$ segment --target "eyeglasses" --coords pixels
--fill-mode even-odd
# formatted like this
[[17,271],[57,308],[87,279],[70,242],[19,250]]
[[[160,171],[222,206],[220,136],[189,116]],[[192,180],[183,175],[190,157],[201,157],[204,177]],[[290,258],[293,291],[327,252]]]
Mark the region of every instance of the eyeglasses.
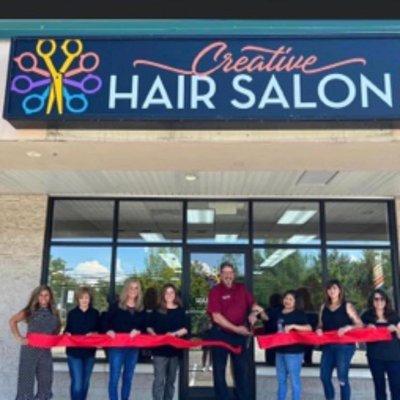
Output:
[[374,297],[373,300],[376,301],[384,301],[386,300],[382,297]]

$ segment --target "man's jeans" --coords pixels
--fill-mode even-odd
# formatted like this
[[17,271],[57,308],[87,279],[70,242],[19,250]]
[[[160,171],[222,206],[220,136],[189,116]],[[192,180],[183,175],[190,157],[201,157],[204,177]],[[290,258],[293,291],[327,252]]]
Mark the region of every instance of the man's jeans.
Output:
[[95,359],[92,357],[81,358],[79,357],[68,356],[67,359],[71,381],[70,392],[71,400],[86,400],[89,387],[91,374],[93,369]]
[[291,383],[292,395],[292,400],[301,400],[301,390],[302,390],[300,373],[302,365],[303,357],[303,353],[282,353],[276,352],[276,368],[278,383],[278,393],[277,400],[285,400],[287,393],[287,378],[289,377]]
[[322,353],[320,369],[320,378],[323,384],[323,386],[326,400],[333,400],[335,397],[334,387],[332,381],[332,376],[334,368],[336,368],[340,387],[340,400],[350,400],[351,395],[351,391],[348,377],[350,365],[350,363],[355,351],[355,345],[351,344],[331,344],[329,345],[324,345],[322,349]]
[[386,400],[388,399],[386,391],[386,384],[385,373],[388,377],[390,391],[391,395],[391,399],[400,399],[400,361],[389,361],[379,360],[369,357],[368,356],[368,361],[371,372],[373,378],[375,390],[375,400]]
[[129,400],[131,389],[134,370],[138,359],[139,351],[138,349],[130,348],[110,348],[108,351],[110,369],[109,374],[109,385],[108,389],[109,393],[109,400],[118,400],[118,384],[122,369],[123,367],[121,394],[120,400]]
[[248,365],[248,353],[245,349],[238,355],[231,353],[227,350],[215,347],[212,350],[213,376],[214,380],[215,400],[228,400],[230,397],[225,377],[228,353],[231,357],[234,377],[235,387],[234,393],[237,400],[250,400],[250,388]]
[[154,379],[152,389],[153,396],[153,400],[172,400],[174,396],[175,387],[175,383],[177,372],[179,365],[179,357],[170,357],[154,356],[153,362],[154,368]]

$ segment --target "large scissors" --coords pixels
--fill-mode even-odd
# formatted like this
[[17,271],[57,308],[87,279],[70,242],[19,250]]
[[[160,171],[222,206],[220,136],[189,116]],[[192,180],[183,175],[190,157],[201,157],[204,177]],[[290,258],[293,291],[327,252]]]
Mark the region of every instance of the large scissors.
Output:
[[[37,54],[43,59],[50,73],[52,80],[49,97],[46,110],[46,114],[50,114],[55,102],[59,114],[63,114],[63,75],[77,56],[82,53],[83,46],[81,41],[76,39],[70,39],[64,40],[61,48],[66,57],[64,62],[58,71],[53,63],[52,58],[55,53],[57,48],[56,41],[53,39],[39,39],[37,43],[36,50]],[[71,43],[75,43],[76,47],[75,51],[71,50],[69,47]],[[49,47],[46,51],[45,46],[48,42]]]

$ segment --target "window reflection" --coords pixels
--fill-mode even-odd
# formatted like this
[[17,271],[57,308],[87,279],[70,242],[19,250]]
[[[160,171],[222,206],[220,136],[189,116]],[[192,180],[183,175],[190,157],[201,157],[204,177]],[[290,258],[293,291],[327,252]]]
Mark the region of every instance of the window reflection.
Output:
[[146,290],[150,287],[154,287],[159,290],[166,283],[170,282],[174,283],[177,287],[181,287],[182,263],[182,253],[181,248],[177,247],[128,247],[130,248],[120,247],[117,253],[116,276],[116,292],[119,293],[122,288],[124,281],[128,278],[135,277],[140,279],[144,290]]
[[94,306],[101,311],[107,309],[108,306],[107,299],[110,283],[111,248],[107,247],[97,247],[53,246],[51,249],[51,255],[49,269],[49,284],[54,292],[57,305],[61,315],[62,321],[65,322],[67,312],[75,306],[74,290],[83,284],[91,287],[93,291],[94,301]]
[[284,244],[320,244],[319,231],[319,204],[315,202],[254,202],[253,210],[254,218],[254,242],[262,244]]
[[363,245],[386,245],[390,244],[389,237],[387,215],[387,203],[362,202],[326,202],[326,218],[327,240],[327,244],[344,245],[348,244]]
[[328,253],[328,265],[329,277],[339,279],[344,286],[346,291],[346,298],[353,303],[359,312],[365,309],[369,295],[374,288],[383,288],[393,300],[392,268],[389,250],[378,250],[361,249],[357,250],[330,250]]
[[113,216],[114,202],[98,200],[94,201],[86,200],[60,200],[55,202],[54,209],[52,240],[75,241],[110,241],[112,237]]
[[121,201],[119,209],[119,224],[118,237],[119,241],[144,242],[182,242],[183,208],[182,202],[164,201]]

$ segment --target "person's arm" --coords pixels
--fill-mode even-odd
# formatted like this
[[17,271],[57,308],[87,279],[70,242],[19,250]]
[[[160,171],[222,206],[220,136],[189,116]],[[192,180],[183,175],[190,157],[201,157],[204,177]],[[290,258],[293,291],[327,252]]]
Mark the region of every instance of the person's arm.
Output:
[[323,304],[322,304],[319,311],[318,318],[318,322],[317,327],[315,332],[319,335],[322,335],[323,333],[322,327],[323,329],[322,316],[323,310],[325,305]]
[[338,329],[338,335],[341,336],[347,332],[356,328],[362,328],[364,325],[359,316],[353,305],[349,302],[347,302],[346,305],[346,311],[353,323],[352,325],[347,325]]
[[247,327],[242,325],[238,326],[232,323],[227,319],[220,313],[219,312],[215,312],[211,314],[211,316],[214,322],[221,327],[238,334],[246,336],[250,334],[250,332]]
[[26,318],[26,314],[24,310],[21,310],[21,311],[11,317],[9,321],[9,325],[12,333],[14,337],[20,344],[25,345],[27,344],[27,339],[21,335],[21,334],[18,327],[18,323],[24,321]]
[[304,332],[308,331],[312,331],[312,328],[310,324],[290,324],[285,326],[285,332],[289,332],[292,330]]

